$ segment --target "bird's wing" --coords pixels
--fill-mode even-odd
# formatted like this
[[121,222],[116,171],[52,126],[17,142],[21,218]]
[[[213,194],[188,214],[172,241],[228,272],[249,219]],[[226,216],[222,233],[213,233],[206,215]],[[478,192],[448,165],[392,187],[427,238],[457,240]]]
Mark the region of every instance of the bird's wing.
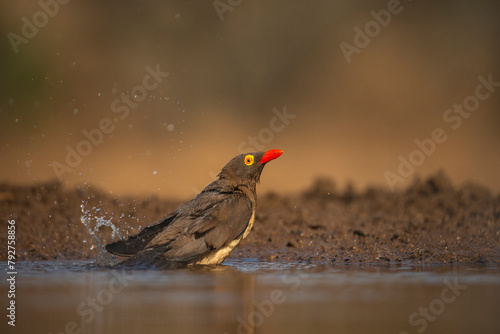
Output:
[[210,196],[205,200],[212,203],[208,207],[204,205],[205,199],[201,198],[196,208],[205,207],[203,211],[195,210],[186,214],[179,214],[176,219],[153,238],[143,251],[138,254],[141,258],[155,257],[159,256],[165,260],[180,262],[188,262],[207,254],[228,244],[243,234],[247,227],[252,215],[253,207],[249,198],[241,194],[222,195]]
[[175,219],[177,217],[178,211],[175,211],[162,219],[161,222],[147,227],[137,234],[130,236],[125,240],[121,240],[113,243],[107,244],[105,247],[107,251],[113,254],[126,257],[134,255],[145,248],[148,243],[160,232],[167,226],[171,224]]

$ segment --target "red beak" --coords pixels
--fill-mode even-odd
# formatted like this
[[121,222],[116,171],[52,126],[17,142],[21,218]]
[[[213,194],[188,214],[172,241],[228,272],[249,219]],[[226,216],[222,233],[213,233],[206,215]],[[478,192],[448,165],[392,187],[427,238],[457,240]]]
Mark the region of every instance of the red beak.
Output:
[[283,154],[283,151],[278,149],[274,149],[267,151],[261,159],[259,163],[264,164],[268,162],[277,158]]

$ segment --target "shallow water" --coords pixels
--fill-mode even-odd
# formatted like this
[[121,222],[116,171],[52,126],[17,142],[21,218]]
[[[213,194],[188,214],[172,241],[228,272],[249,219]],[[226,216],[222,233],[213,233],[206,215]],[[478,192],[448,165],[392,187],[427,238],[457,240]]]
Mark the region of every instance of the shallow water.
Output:
[[[500,333],[500,272],[498,267],[486,266],[377,267],[369,266],[354,266],[338,268],[324,268],[295,263],[284,265],[248,260],[244,261],[228,260],[223,266],[195,268],[173,271],[151,270],[114,270],[96,267],[85,261],[52,261],[22,262],[17,264],[16,287],[16,328],[8,326],[5,314],[0,325],[1,333],[221,333],[359,333],[363,332],[376,333]],[[8,286],[4,278],[0,284],[2,308],[6,314]]]

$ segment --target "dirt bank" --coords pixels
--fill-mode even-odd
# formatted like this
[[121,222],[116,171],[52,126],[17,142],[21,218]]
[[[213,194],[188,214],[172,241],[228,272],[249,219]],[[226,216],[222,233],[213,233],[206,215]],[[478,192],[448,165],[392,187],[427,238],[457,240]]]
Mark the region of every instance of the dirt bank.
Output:
[[[395,192],[372,188],[359,192],[349,187],[339,191],[331,179],[319,179],[300,194],[287,196],[269,193],[259,197],[256,221],[253,231],[229,257],[235,258],[250,258],[278,262],[292,261],[331,265],[361,263],[387,264],[408,263],[481,263],[498,264],[500,260],[500,195],[494,195],[486,188],[473,184],[467,184],[457,188],[449,182],[445,175],[439,173],[426,180],[417,180],[404,191]],[[82,203],[88,215],[102,216],[112,221],[124,235],[136,233],[140,228],[149,225],[183,204],[179,201],[157,198],[116,198],[90,187],[65,188],[57,182],[32,186],[0,185],[0,212],[3,221],[0,232],[0,259],[5,260],[7,255],[7,221],[14,219],[16,228],[16,248],[18,260],[55,259],[87,259],[96,257],[88,231],[80,221]],[[113,239],[111,228],[104,226],[98,231],[107,242]]]

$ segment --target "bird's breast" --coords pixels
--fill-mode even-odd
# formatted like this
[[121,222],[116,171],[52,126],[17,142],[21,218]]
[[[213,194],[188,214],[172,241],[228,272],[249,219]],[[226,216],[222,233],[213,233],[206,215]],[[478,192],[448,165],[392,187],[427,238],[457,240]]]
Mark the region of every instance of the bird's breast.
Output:
[[252,214],[248,224],[243,234],[225,246],[221,247],[221,248],[210,253],[195,263],[195,264],[208,265],[214,265],[222,263],[225,259],[230,253],[240,242],[244,238],[249,234],[253,226],[255,218],[255,205],[252,209]]

